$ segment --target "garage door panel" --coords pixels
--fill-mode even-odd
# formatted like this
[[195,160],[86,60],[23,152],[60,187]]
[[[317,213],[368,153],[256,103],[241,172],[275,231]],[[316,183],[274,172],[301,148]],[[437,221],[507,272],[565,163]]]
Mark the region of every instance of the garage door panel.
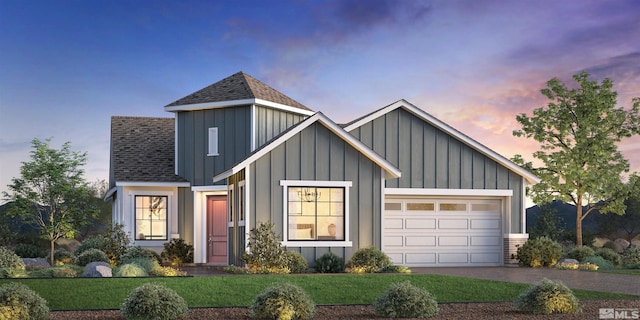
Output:
[[438,238],[438,245],[441,246],[468,246],[468,237],[466,236],[441,236],[439,237]]
[[439,229],[468,229],[468,220],[466,219],[448,219],[443,218],[439,219],[438,224]]
[[385,243],[387,246],[396,247],[402,247],[403,245],[403,236],[385,236],[384,241],[385,239]]
[[438,256],[438,262],[447,264],[452,263],[467,263],[469,262],[468,255],[467,253],[440,253]]
[[490,252],[486,253],[471,253],[471,262],[474,263],[500,263],[501,255],[497,253],[493,252]]
[[406,263],[409,264],[432,264],[436,262],[436,254],[434,253],[406,253]]
[[396,253],[386,252],[387,256],[390,258],[393,263],[393,264],[402,265],[407,263],[403,260],[404,254],[402,253]]
[[436,227],[436,220],[434,219],[418,219],[408,218],[406,219],[405,220],[405,228],[408,229],[435,229]]
[[406,246],[423,246],[432,247],[436,245],[436,237],[434,236],[407,236],[406,239]]
[[499,229],[500,227],[500,221],[497,219],[472,219],[471,222],[471,229]]
[[388,229],[403,229],[403,219],[401,218],[387,218],[389,219],[385,219],[385,228]]
[[498,237],[486,236],[471,236],[471,246],[500,246],[500,238]]

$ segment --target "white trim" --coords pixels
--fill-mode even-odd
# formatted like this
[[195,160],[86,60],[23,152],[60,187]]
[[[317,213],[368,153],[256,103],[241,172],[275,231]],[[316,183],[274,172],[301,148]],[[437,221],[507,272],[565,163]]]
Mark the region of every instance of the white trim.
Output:
[[117,190],[118,189],[114,186],[115,187],[110,188],[105,194],[103,198],[103,201],[107,202],[109,198],[111,198],[113,194],[115,194]]
[[207,257],[207,210],[207,196],[214,195],[226,195],[226,186],[200,186],[196,187],[192,187],[193,195],[194,228],[193,232],[194,236],[193,242],[194,248],[194,263],[206,263]]
[[[352,247],[352,241],[350,241],[350,205],[349,188],[352,187],[352,181],[326,181],[304,180],[281,180],[280,183],[283,189],[283,196],[282,200],[283,208],[282,217],[283,221],[282,236],[283,238],[282,245],[286,247]],[[302,241],[288,240],[288,192],[287,188],[291,186],[331,187],[344,187],[344,204],[345,208],[344,217],[344,241]]]
[[476,196],[507,197],[513,196],[513,190],[507,189],[446,189],[426,188],[422,189],[416,188],[384,188],[384,195],[405,195],[426,196],[424,195],[433,196]]
[[518,234],[512,233],[503,234],[504,238],[511,239],[527,239],[529,238],[529,234],[527,233]]
[[256,118],[255,120],[256,114],[256,110],[255,112],[256,107],[253,103],[250,108],[250,152],[254,151],[256,147],[256,138],[257,140],[256,133]]
[[116,186],[119,187],[119,186],[126,187],[189,187],[192,185],[188,182],[130,182],[126,181],[124,182],[120,182],[116,181]]
[[234,227],[235,219],[234,212],[237,208],[235,206],[235,197],[234,184],[230,184],[228,185],[227,186],[227,215],[226,219],[227,223],[227,227]]
[[278,138],[251,155],[247,158],[232,168],[213,177],[214,182],[222,180],[240,171],[249,165],[277,147],[315,122],[319,122],[346,142],[385,170],[387,178],[398,178],[402,175],[399,169],[398,169],[385,159],[370,149],[350,134],[345,131],[340,127],[320,112],[302,121],[291,130],[282,135]]
[[197,186],[191,187],[191,191],[198,192],[217,191],[226,191],[227,189],[226,185],[215,185],[213,186]]
[[245,197],[246,195],[245,202],[245,252],[248,252],[247,244],[249,243],[250,237],[250,230],[251,213],[250,206],[251,202],[250,193],[250,165],[245,170]]
[[252,98],[254,99],[247,99],[227,101],[213,102],[173,106],[167,106],[163,109],[168,112],[189,111],[221,108],[245,105],[257,104],[263,106],[286,111],[310,116],[314,114],[314,111],[307,110],[273,102],[266,100]]
[[373,120],[398,108],[402,108],[457,139],[474,149],[511,170],[526,179],[529,183],[534,184],[540,182],[539,178],[506,158],[469,137],[414,105],[403,99],[402,99],[353,122],[345,127],[344,130],[349,132]]
[[523,180],[522,187],[521,195],[522,199],[520,204],[521,206],[521,232],[526,232],[526,184]]
[[[247,198],[246,195],[246,184],[245,180],[238,182],[238,191],[237,195],[238,199],[238,204],[242,203],[242,207],[238,206],[237,210],[238,214],[238,226],[245,226],[245,221],[247,213],[245,209],[246,207],[246,202]],[[239,219],[241,214],[243,219]]]

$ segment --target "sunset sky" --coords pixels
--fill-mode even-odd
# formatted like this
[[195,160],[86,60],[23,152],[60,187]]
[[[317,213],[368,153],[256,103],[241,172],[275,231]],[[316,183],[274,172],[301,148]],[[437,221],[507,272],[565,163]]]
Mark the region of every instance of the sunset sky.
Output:
[[[53,148],[69,140],[74,150],[88,152],[86,180],[108,179],[110,119],[113,115],[173,117],[163,110],[163,106],[241,70],[315,110],[321,111],[338,123],[347,122],[403,98],[508,158],[517,153],[530,160],[537,143],[512,136],[512,131],[519,128],[514,116],[548,104],[540,89],[554,76],[573,86],[571,76],[586,69],[596,79],[612,78],[620,107],[631,108],[631,97],[640,96],[640,1],[556,1],[371,1],[324,1],[320,0],[260,1],[125,1],[113,0],[43,1],[1,0],[0,5],[0,192],[6,191],[11,178],[19,176],[20,161],[28,161],[32,139],[53,137]],[[619,144],[635,171],[640,171],[640,136]]]

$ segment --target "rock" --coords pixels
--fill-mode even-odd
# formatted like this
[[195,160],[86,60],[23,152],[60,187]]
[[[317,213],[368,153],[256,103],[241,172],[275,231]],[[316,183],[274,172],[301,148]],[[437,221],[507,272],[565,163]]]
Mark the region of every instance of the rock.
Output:
[[570,263],[579,264],[579,261],[574,259],[564,258],[562,259],[561,259],[557,262],[558,264],[563,263]]
[[112,277],[112,270],[109,264],[105,262],[92,262],[87,264],[83,273],[81,277],[97,277],[95,278],[104,277]]
[[21,258],[24,264],[26,269],[30,270],[35,269],[43,269],[51,267],[51,266],[47,259],[43,258]]
[[620,238],[618,238],[613,242],[619,245],[623,248],[623,250],[629,247],[630,243],[630,242],[624,239]]

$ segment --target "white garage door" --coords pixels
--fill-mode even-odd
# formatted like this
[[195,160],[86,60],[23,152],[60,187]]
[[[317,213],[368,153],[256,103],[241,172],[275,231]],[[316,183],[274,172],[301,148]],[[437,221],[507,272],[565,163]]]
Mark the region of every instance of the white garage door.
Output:
[[385,213],[383,225],[383,251],[393,260],[394,264],[409,266],[496,266],[502,264],[502,242],[501,229],[502,201],[498,199],[438,199],[402,197],[388,197],[385,201]]

